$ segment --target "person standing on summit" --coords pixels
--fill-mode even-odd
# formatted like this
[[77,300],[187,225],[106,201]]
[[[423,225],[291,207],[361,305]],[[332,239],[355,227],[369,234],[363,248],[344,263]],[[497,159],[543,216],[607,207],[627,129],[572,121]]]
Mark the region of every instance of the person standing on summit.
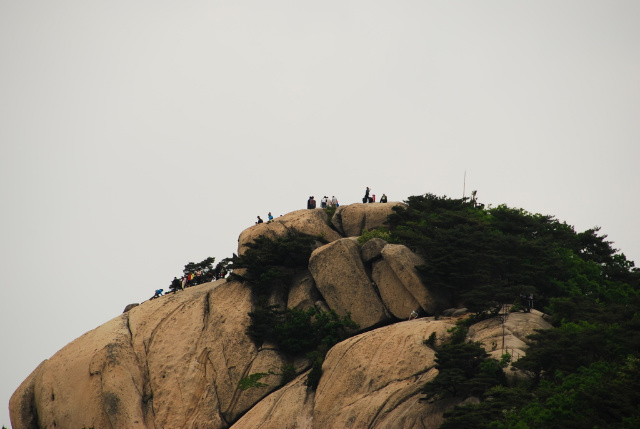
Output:
[[365,196],[363,198],[363,203],[367,203],[369,199],[370,188],[368,187],[366,187]]

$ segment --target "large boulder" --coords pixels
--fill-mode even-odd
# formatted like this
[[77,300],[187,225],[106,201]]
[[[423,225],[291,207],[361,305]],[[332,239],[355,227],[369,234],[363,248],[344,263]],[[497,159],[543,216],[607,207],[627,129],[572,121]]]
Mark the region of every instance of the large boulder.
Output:
[[399,202],[390,202],[388,203],[358,203],[345,206],[340,206],[336,211],[331,221],[334,227],[345,237],[360,236],[363,231],[377,228],[384,225],[389,214],[393,213],[392,207],[400,205],[406,208],[406,204]]
[[408,290],[394,272],[387,261],[385,259],[374,262],[372,272],[373,281],[377,284],[378,289],[383,302],[387,309],[398,319],[407,319],[413,311],[421,310],[421,305]]
[[377,284],[384,302],[394,313],[396,317],[407,318],[415,304],[406,295],[403,289],[408,292],[425,312],[429,314],[434,314],[448,307],[449,303],[444,294],[431,288],[423,283],[415,266],[424,264],[424,260],[404,245],[390,244],[383,247],[381,251],[383,263],[376,263],[374,280]]
[[273,239],[285,236],[289,233],[296,233],[322,237],[325,240],[330,242],[342,238],[337,232],[328,225],[328,216],[324,210],[320,209],[303,209],[286,214],[277,218],[270,222],[257,224],[244,230],[240,235],[238,241],[238,255],[243,254],[247,248],[247,244],[262,236]]
[[369,263],[377,259],[381,258],[381,252],[384,247],[388,244],[386,241],[379,238],[372,238],[362,245],[361,250],[361,254],[363,262]]
[[76,339],[38,367],[13,395],[10,404],[12,426],[18,428],[133,428],[178,427],[225,428],[277,386],[278,376],[267,376],[267,386],[243,392],[238,389],[238,381],[249,374],[280,368],[284,360],[276,350],[257,349],[245,333],[251,309],[250,290],[240,283],[221,280],[191,288],[181,292],[146,302]]
[[437,373],[435,366],[435,351],[423,344],[433,332],[439,338],[445,338],[452,325],[442,321],[433,322],[418,319],[381,328],[346,340],[332,348],[327,355],[323,367],[323,372],[316,394],[314,406],[314,428],[344,427],[357,428],[437,428],[442,421],[441,411],[434,420],[429,404],[418,402],[423,395],[420,390],[425,383],[433,379]]
[[316,287],[311,272],[305,271],[294,276],[288,295],[287,308],[306,309],[314,307],[316,302],[322,298]]
[[422,385],[435,377],[435,352],[423,344],[433,332],[441,340],[448,336],[447,330],[455,326],[449,322],[421,319],[385,327],[353,337],[333,347],[326,357],[319,385],[315,393],[304,385],[306,373],[279,390],[266,397],[233,425],[231,429],[279,429],[285,427],[294,427],[303,429],[346,428],[405,429],[435,429],[441,424],[443,411],[457,403],[458,399],[446,400],[431,404],[420,402]]
[[309,263],[309,269],[315,281],[317,287],[330,308],[342,316],[349,314],[362,330],[388,320],[389,316],[376,291],[366,271],[360,256],[360,248],[356,241],[345,237],[314,250],[311,255]]

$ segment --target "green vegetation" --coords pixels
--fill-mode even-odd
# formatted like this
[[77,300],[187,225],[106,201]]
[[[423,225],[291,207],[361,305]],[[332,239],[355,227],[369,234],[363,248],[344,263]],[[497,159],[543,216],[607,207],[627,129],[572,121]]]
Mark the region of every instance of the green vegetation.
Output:
[[393,242],[391,235],[388,229],[384,227],[380,227],[372,230],[366,231],[362,231],[361,237],[358,237],[358,243],[361,245],[374,238],[379,238],[388,242]]
[[471,202],[428,195],[409,197],[407,208],[397,207],[389,218],[391,239],[405,244],[424,257],[426,263],[418,268],[426,283],[447,293],[453,303],[462,303],[479,317],[499,314],[505,303],[526,308],[521,296],[535,295],[534,307],[550,315],[556,329],[536,332],[526,356],[513,364],[531,377],[507,388],[501,380],[501,369],[507,362],[490,362],[476,345],[457,341],[437,349],[437,364],[441,373],[423,389],[429,400],[455,395],[461,397],[472,395],[481,398],[480,404],[456,408],[445,414],[444,429],[475,428],[523,429],[548,428],[640,428],[640,295],[640,271],[611,245],[596,227],[579,233],[572,227],[553,218],[503,206],[486,209]]
[[327,215],[327,224],[331,227],[333,228],[332,221],[332,219],[338,207],[334,205],[330,206],[329,206],[326,208],[324,210]]
[[[451,335],[448,343],[436,348],[436,368],[439,372],[437,376],[423,387],[422,392],[426,394],[424,400],[431,402],[449,397],[459,397],[463,399],[470,396],[479,396],[492,387],[506,384],[506,380],[503,370],[508,364],[511,358],[509,354],[504,354],[501,361],[490,359],[480,343],[465,342],[467,330],[464,324],[459,324],[450,330]],[[432,335],[424,344],[434,348],[435,339]]]
[[348,315],[341,318],[334,311],[326,312],[311,308],[306,310],[290,309],[280,310],[275,306],[260,307],[248,314],[253,321],[246,332],[258,345],[267,340],[278,344],[280,350],[288,355],[295,356],[317,350],[327,350],[331,347],[348,336],[348,331],[357,327]]
[[[456,407],[445,414],[444,429],[479,428],[518,429],[551,428],[640,428],[640,271],[595,228],[580,232],[551,216],[536,214],[502,205],[491,209],[464,199],[451,199],[427,194],[408,198],[406,208],[396,206],[385,228],[363,232],[360,244],[378,236],[389,242],[404,244],[425,258],[425,264],[417,267],[425,283],[447,297],[451,305],[463,304],[474,313],[473,317],[452,329],[448,344],[437,345],[436,336],[431,336],[424,344],[436,351],[438,376],[422,388],[426,400],[433,401],[452,396],[462,398],[473,396],[480,399],[479,404]],[[289,310],[271,304],[278,293],[286,291],[295,273],[305,270],[318,237],[291,235],[273,240],[260,236],[241,257],[233,256],[233,269],[244,268],[236,277],[251,284],[255,302],[248,333],[257,344],[267,341],[274,342],[290,358],[306,354],[312,364],[307,385],[317,387],[325,354],[329,347],[348,336],[354,324],[350,319],[314,310]],[[512,358],[506,353],[500,361],[490,358],[478,343],[465,343],[466,326],[483,318],[499,315],[504,318],[508,307],[513,311],[537,309],[552,317],[554,329],[536,332],[526,356],[512,364],[529,376],[507,387],[503,370]],[[243,386],[256,387],[269,373],[251,375],[243,381]],[[283,382],[295,376],[295,369],[280,369]]]
[[464,302],[465,306],[478,314],[488,311],[497,314],[503,304],[513,304],[523,295],[535,294],[535,308],[543,309],[557,298],[586,297],[589,301],[608,302],[627,302],[638,293],[640,274],[624,256],[616,253],[604,236],[597,235],[599,227],[577,234],[572,227],[553,218],[502,205],[492,209],[486,209],[461,199],[450,199],[427,194],[408,198],[408,208],[396,207],[388,220],[392,240],[405,244],[424,257],[427,262],[418,268],[427,284],[447,292],[453,302]]
[[[348,336],[357,326],[348,316],[340,317],[333,311],[326,312],[311,308],[307,310],[283,309],[278,305],[269,303],[270,297],[277,291],[288,290],[291,280],[296,273],[306,270],[311,253],[320,238],[296,234],[290,234],[272,240],[263,235],[250,244],[245,254],[232,258],[232,269],[244,269],[243,275],[231,274],[234,278],[248,283],[252,288],[255,300],[254,310],[249,313],[252,322],[247,329],[247,333],[258,346],[267,341],[277,344],[280,350],[291,359],[301,355],[307,355],[312,363],[312,374],[307,381],[308,386],[315,388],[320,376],[322,363],[326,354],[331,347]],[[274,372],[251,375],[241,381],[241,388],[265,386],[259,380]],[[291,366],[281,370],[283,382],[289,381],[295,376],[295,370]]]
[[[187,279],[185,287],[188,287],[210,282],[220,277],[224,277],[228,270],[228,266],[230,262],[229,258],[224,259],[214,267],[215,257],[209,257],[198,263],[190,262],[185,265],[183,271],[183,277]],[[176,292],[182,288],[182,281],[175,276],[169,287],[172,292]]]
[[[322,238],[292,233],[286,236],[273,239],[261,235],[253,242],[247,244],[248,249],[240,256],[234,255],[230,262],[232,270],[244,269],[245,273],[241,275],[232,272],[231,277],[250,284],[258,300],[263,301],[277,287],[288,283],[296,273],[307,269],[309,258],[316,242]],[[259,305],[264,305],[262,301]]]

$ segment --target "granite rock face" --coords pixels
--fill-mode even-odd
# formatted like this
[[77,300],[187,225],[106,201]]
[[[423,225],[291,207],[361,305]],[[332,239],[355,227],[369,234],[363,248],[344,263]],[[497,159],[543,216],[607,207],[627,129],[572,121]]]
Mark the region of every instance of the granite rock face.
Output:
[[342,235],[347,237],[356,236],[360,236],[364,230],[370,230],[379,227],[384,226],[388,215],[393,213],[392,207],[397,206],[401,206],[406,207],[406,204],[399,202],[390,202],[388,203],[359,203],[338,207],[331,221],[333,225]]
[[446,337],[448,329],[454,326],[450,321],[430,321],[424,319],[395,324],[350,338],[332,348],[323,364],[323,375],[316,391],[309,391],[303,382],[306,373],[261,401],[233,425],[231,429],[279,429],[283,427],[292,427],[309,429],[336,428],[437,428],[442,421],[442,411],[454,403],[429,404],[420,402],[421,387],[435,376],[435,352],[422,343],[434,332],[439,339]]
[[[291,231],[324,237],[325,243],[313,250],[307,270],[301,270],[289,285],[282,285],[269,296],[269,303],[282,307],[305,309],[313,307],[350,316],[360,327],[360,333],[333,346],[325,357],[317,390],[311,390],[304,384],[311,364],[305,356],[285,357],[274,343],[256,346],[246,332],[255,303],[249,285],[234,281],[218,280],[129,307],[127,311],[70,343],[36,368],[14,393],[9,403],[12,426],[17,429],[71,428],[138,429],[182,428],[189,429],[250,429],[291,427],[317,429],[337,427],[427,429],[439,427],[443,413],[457,403],[455,399],[430,404],[420,401],[422,385],[436,376],[435,352],[423,342],[435,333],[438,342],[445,341],[456,320],[453,311],[448,319],[421,318],[403,322],[414,309],[426,315],[451,307],[447,301],[422,283],[415,267],[424,261],[405,247],[374,239],[360,247],[355,237],[344,238],[328,225],[324,210],[299,210],[267,224],[255,225],[240,234],[239,253],[258,236],[279,237]],[[482,342],[486,350],[499,359],[505,348],[514,355],[527,353],[526,334],[551,327],[538,312],[509,314],[504,327],[498,319],[486,320],[470,327],[468,339]],[[336,221],[345,234],[383,224],[379,211],[390,210],[391,204],[356,204],[354,210],[344,205]],[[243,391],[239,386],[240,381],[257,372],[265,375],[257,386]],[[279,372],[284,364],[294,364],[293,381],[281,387]]]
[[[248,312],[252,309],[249,288],[239,283],[220,280],[146,302],[78,338],[40,365],[13,395],[10,404],[12,426],[18,428],[71,428],[75,427],[124,428],[189,427],[225,428],[275,387],[266,387],[243,392],[238,387],[239,380],[248,374],[281,367],[283,360],[277,350],[257,349],[244,332],[249,322]],[[271,386],[277,385],[278,376],[271,376]]]
[[272,239],[285,236],[289,233],[295,233],[322,237],[327,241],[333,241],[342,238],[340,234],[333,229],[328,224],[328,216],[324,210],[320,209],[305,209],[292,212],[274,219],[273,221],[257,224],[244,230],[240,235],[238,241],[238,254],[243,254],[247,249],[246,244],[253,241],[260,236],[265,236]]
[[314,250],[310,257],[309,268],[318,289],[331,309],[335,310],[341,317],[350,312],[353,321],[363,329],[385,322],[389,318],[389,314],[375,290],[362,262],[360,254],[360,248],[357,242],[348,238],[344,238],[333,242]]

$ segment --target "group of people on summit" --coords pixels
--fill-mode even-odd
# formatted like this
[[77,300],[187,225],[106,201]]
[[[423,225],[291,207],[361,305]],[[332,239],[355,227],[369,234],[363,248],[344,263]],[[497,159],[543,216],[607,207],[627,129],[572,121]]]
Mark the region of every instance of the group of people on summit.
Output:
[[[179,290],[183,290],[188,287],[226,277],[226,271],[216,269],[209,272],[198,271],[186,274],[179,279],[175,276],[169,287],[170,291],[174,293]],[[340,204],[335,196],[329,198],[325,195],[320,202],[323,209],[331,207],[339,207]],[[371,194],[371,188],[367,187],[362,202],[365,203],[376,203],[376,198],[375,194]],[[307,209],[316,209],[316,203],[314,196],[310,196],[307,202]],[[162,296],[164,291],[163,289],[157,289],[151,299]],[[387,197],[384,193],[378,202],[382,203],[387,203]],[[264,223],[264,220],[258,215],[255,224],[259,224]],[[274,218],[269,211],[267,223],[272,222]]]
[[[268,219],[267,223],[271,223],[269,222],[273,221],[273,217],[270,211],[268,214]],[[260,224],[264,222],[262,218],[259,216],[257,216],[257,220],[258,219],[255,224]]]
[[[326,208],[334,206],[339,207],[339,203],[336,197],[332,196],[330,199],[325,195],[321,200],[321,208]],[[376,195],[371,193],[371,189],[367,186],[366,188],[365,194],[362,200],[363,203],[376,203]],[[316,209],[316,201],[314,196],[310,196],[307,202],[307,209]],[[388,200],[386,194],[383,194],[379,201],[381,203],[387,203]]]
[[[332,196],[330,200],[327,196],[324,196],[321,200],[321,208],[334,207],[332,206],[339,207],[339,203],[336,197]],[[307,209],[315,209],[316,207],[316,201],[314,197],[315,196],[310,196],[307,202]]]
[[[332,207],[339,207],[340,205],[337,198],[333,195],[330,199],[326,194],[320,201],[320,208],[324,209]],[[376,197],[374,193],[370,195],[371,191],[369,187],[366,187],[365,195],[362,200],[363,203],[376,203]],[[317,202],[314,196],[310,196],[307,202],[307,209],[317,209]],[[386,194],[383,194],[379,201],[381,203],[387,203],[387,198]],[[255,224],[259,224],[264,223],[264,221],[258,214]],[[267,224],[274,220],[270,211],[268,217]]]
[[[376,201],[376,195],[374,194],[369,195],[371,191],[369,187],[366,187],[365,195],[364,196],[362,200],[363,203],[375,203]],[[382,197],[381,197],[379,202],[382,203],[387,203],[387,198],[386,194],[383,193]]]

